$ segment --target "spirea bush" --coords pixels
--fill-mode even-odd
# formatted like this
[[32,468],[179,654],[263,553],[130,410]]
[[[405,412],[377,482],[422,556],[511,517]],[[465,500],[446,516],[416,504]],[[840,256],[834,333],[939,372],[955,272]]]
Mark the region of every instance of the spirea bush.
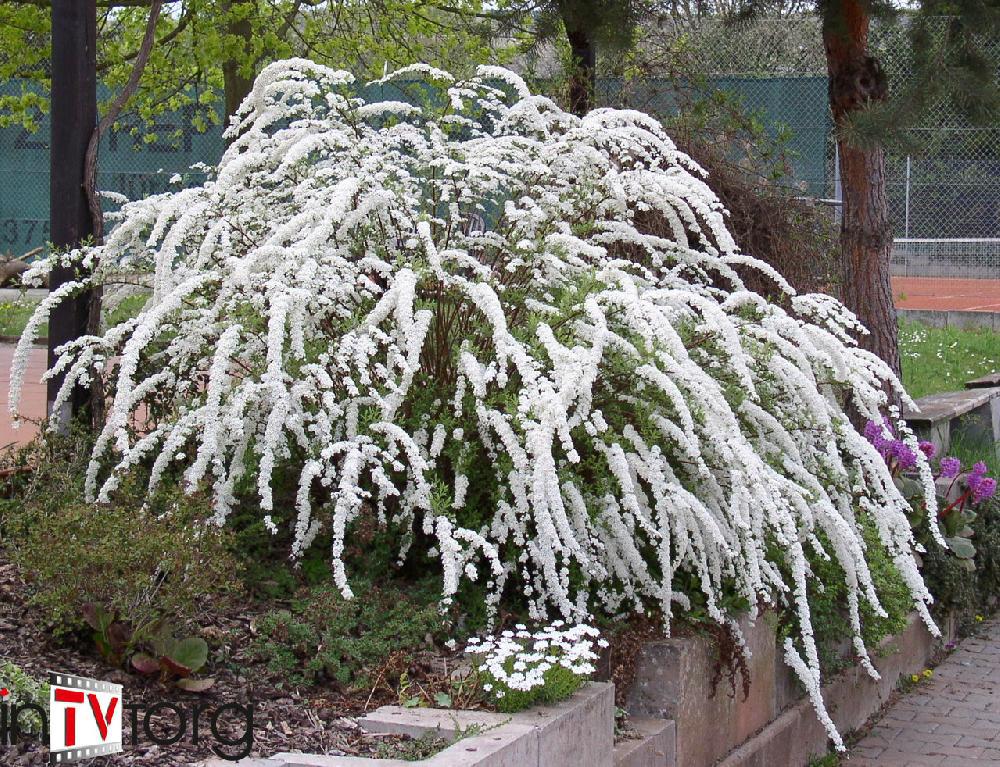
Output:
[[[10,403],[16,409],[30,339],[56,301],[91,285],[102,286],[111,304],[142,287],[151,293],[139,316],[65,346],[54,369],[66,373],[61,399],[97,374],[109,383],[110,405],[87,472],[87,491],[97,500],[110,498],[125,476],[141,468],[151,488],[179,472],[186,488],[209,488],[219,524],[233,511],[241,487],[251,486],[268,525],[293,528],[296,557],[322,533],[332,539],[333,578],[345,596],[352,594],[343,556],[355,522],[372,518],[396,536],[400,560],[413,550],[440,560],[443,603],[449,603],[465,580],[479,582],[491,611],[504,594],[526,600],[531,617],[584,620],[591,612],[685,608],[688,596],[674,589],[675,573],[700,585],[712,619],[730,621],[718,605],[724,589],[751,604],[785,602],[799,615],[800,635],[785,651],[822,714],[818,658],[808,615],[806,547],[818,548],[821,531],[846,577],[856,651],[868,663],[859,628],[859,599],[879,607],[856,515],[870,518],[926,621],[929,597],[914,563],[907,505],[877,450],[850,425],[848,409],[878,422],[895,379],[886,365],[854,344],[857,320],[830,296],[796,294],[775,271],[739,251],[726,228],[725,213],[694,162],[677,150],[658,122],[639,112],[598,109],[581,119],[564,112],[505,70],[486,68],[466,82],[423,66],[400,70],[372,88],[420,80],[415,103],[366,101],[351,76],[301,59],[268,66],[230,129],[232,144],[205,184],[123,205],[106,244],[58,257],[94,271],[42,301],[17,350]],[[274,477],[291,473],[298,484],[294,510],[274,506]],[[783,297],[774,302],[748,289],[740,274],[766,273]],[[918,455],[928,505],[934,505],[931,473]]]

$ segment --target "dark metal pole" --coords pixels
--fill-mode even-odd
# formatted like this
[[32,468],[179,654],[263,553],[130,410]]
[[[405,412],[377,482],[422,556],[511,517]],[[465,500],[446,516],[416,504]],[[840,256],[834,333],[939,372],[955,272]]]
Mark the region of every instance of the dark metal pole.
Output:
[[[87,146],[97,122],[96,87],[96,0],[52,0],[51,120],[50,175],[50,231],[53,245],[60,251],[76,247],[93,234],[93,224],[84,185]],[[48,359],[50,367],[54,362],[57,347],[86,333],[90,299],[88,291],[63,301],[52,311],[49,322]],[[58,266],[50,274],[50,291],[80,275],[74,267]],[[78,386],[69,406],[75,416],[86,405],[90,391]],[[47,409],[50,416],[56,395],[63,382],[61,376],[47,382]]]

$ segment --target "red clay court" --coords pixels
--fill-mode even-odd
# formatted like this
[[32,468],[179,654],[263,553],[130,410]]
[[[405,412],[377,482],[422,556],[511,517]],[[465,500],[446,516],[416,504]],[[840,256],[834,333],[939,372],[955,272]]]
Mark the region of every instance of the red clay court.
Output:
[[944,311],[969,311],[1000,312],[1000,280],[987,280],[928,277],[893,277],[892,281],[894,298],[897,308]]
[[[28,443],[37,432],[36,424],[25,420],[17,430],[12,427],[8,404],[10,373],[14,349],[14,345],[2,344],[0,348],[0,452],[11,445]],[[46,349],[36,346],[32,352],[25,375],[20,410],[22,418],[37,421],[44,417],[46,392],[45,385],[39,381],[46,368]]]

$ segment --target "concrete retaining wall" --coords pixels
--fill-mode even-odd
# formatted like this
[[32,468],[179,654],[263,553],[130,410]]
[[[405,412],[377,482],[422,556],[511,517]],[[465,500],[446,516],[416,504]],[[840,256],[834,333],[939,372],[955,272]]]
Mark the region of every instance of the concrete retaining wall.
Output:
[[[749,660],[751,682],[748,698],[744,701],[740,684],[733,696],[725,678],[713,694],[710,685],[717,652],[708,639],[697,637],[666,639],[647,643],[637,657],[635,682],[625,698],[638,738],[614,745],[614,688],[611,684],[589,683],[564,703],[510,715],[479,711],[383,707],[358,721],[369,732],[406,734],[416,738],[428,732],[456,742],[434,756],[419,762],[283,753],[264,759],[249,759],[236,763],[242,767],[400,767],[417,764],[427,767],[761,767],[802,767],[828,750],[827,736],[792,672],[782,663],[774,615],[766,614],[752,624],[747,619],[740,624],[752,654]],[[943,642],[955,637],[953,623],[941,627],[945,639],[934,639],[914,613],[900,636],[887,638],[871,657],[882,678],[876,681],[855,664],[825,684],[822,696],[841,735],[857,729],[882,707],[902,676],[922,671]],[[233,762],[210,761],[203,767],[223,767]]]
[[939,328],[948,328],[969,329],[978,328],[1000,332],[1000,313],[985,311],[949,311],[906,309],[897,309],[899,316],[909,321],[916,322]]
[[[404,734],[417,737],[429,732],[447,739],[461,738],[435,756],[417,762],[387,759],[283,753],[264,759],[247,759],[236,763],[241,767],[398,767],[418,765],[429,767],[574,767],[581,766],[612,767],[615,711],[613,684],[589,683],[568,700],[552,706],[539,707],[511,715],[486,712],[422,708],[383,707],[358,721],[369,732]],[[221,767],[235,763],[213,760],[204,767]],[[636,761],[635,767],[645,767]]]
[[[741,627],[752,651],[749,663],[751,681],[749,697],[744,701],[738,684],[735,697],[723,681],[713,696],[710,686],[715,651],[704,638],[682,638],[651,642],[644,647],[637,662],[636,679],[628,698],[629,712],[642,716],[654,715],[676,720],[676,767],[804,767],[814,757],[828,752],[828,738],[801,686],[782,660],[782,651],[777,642],[773,617],[765,615],[752,625],[745,621]],[[842,735],[856,729],[881,708],[901,677],[922,670],[941,644],[913,614],[900,636],[887,638],[871,657],[882,678],[874,681],[857,665],[832,678],[824,687],[823,696],[829,712]],[[950,623],[941,629],[948,639],[954,634]]]

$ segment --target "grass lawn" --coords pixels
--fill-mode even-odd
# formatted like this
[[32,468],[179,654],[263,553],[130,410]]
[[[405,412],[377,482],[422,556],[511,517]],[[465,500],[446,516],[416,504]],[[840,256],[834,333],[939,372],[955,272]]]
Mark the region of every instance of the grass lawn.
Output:
[[[963,389],[966,381],[1000,369],[1000,333],[984,330],[939,329],[912,322],[902,322],[900,328],[900,348],[904,386],[914,399],[934,393]],[[949,452],[956,457],[967,467],[982,459],[989,467],[991,476],[1000,476],[1000,461],[990,445],[955,441]]]
[[987,330],[966,330],[933,328],[922,324],[903,321],[900,325],[900,351],[902,363],[903,382],[910,395],[916,398],[935,393],[962,389],[966,381],[1000,369],[1000,334]]
[[[12,301],[0,301],[0,336],[19,338],[38,303],[28,298]],[[127,298],[106,319],[111,327],[138,314],[146,300],[145,296],[140,295]],[[46,337],[48,332],[48,323],[44,322],[37,336]]]
[[[21,335],[37,304],[32,300],[0,301],[0,336],[10,336],[17,337]],[[40,335],[46,337],[48,327],[46,322],[42,327]]]

